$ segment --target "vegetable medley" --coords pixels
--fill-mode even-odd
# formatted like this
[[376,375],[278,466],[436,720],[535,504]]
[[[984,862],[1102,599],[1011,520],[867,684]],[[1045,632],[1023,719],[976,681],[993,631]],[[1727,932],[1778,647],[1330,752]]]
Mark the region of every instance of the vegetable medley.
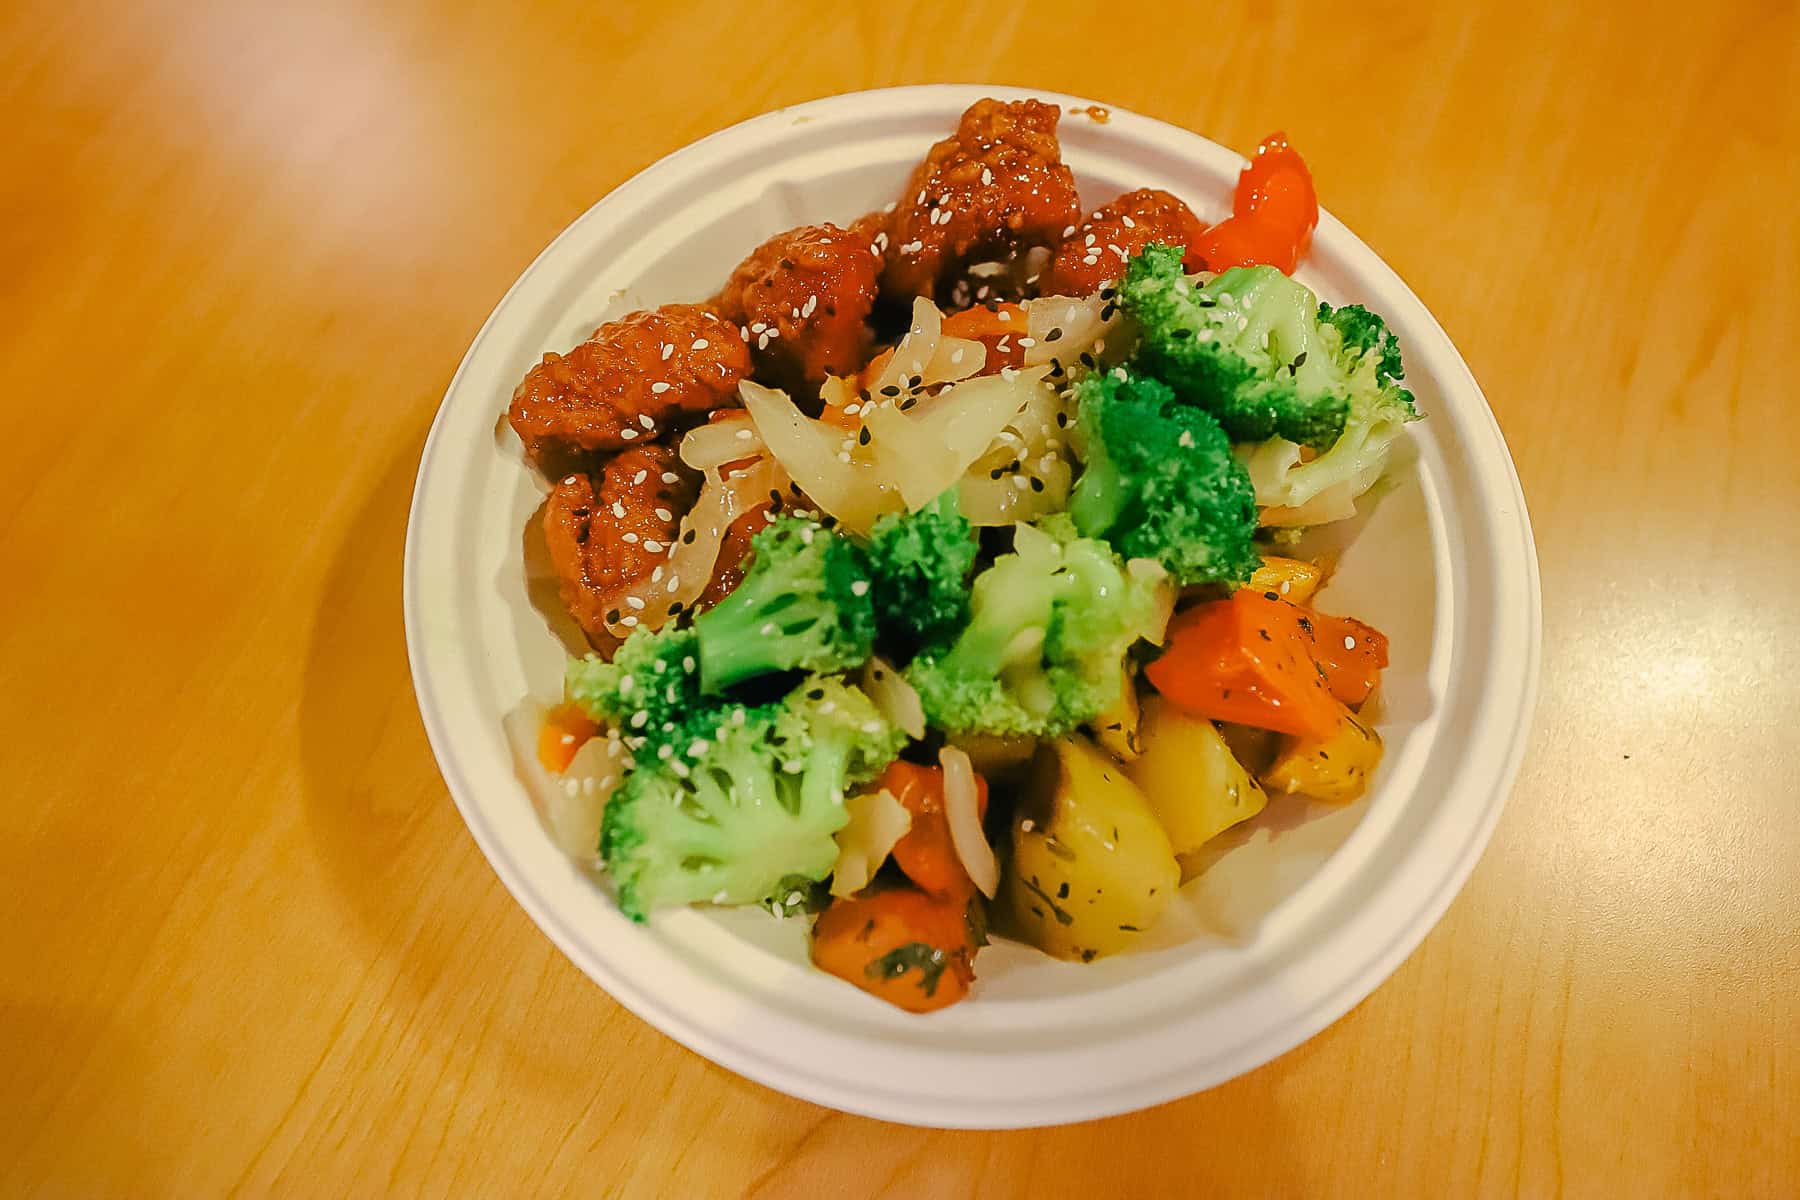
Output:
[[1290,530],[1351,517],[1414,411],[1396,339],[1375,312],[1324,304],[1292,276],[1318,219],[1310,173],[1282,134],[1266,140],[1239,179],[1231,216],[1209,228],[1168,192],[1133,191],[1085,217],[1056,143],[1054,106],[980,101],[916,169],[897,203],[844,227],[808,225],[758,246],[711,301],[632,314],[531,369],[509,414],[533,464],[552,478],[542,526],[566,604],[594,649],[570,662],[560,703],[521,709],[510,729],[553,834],[574,856],[603,867],[631,919],[686,904],[760,905],[783,917],[811,917],[815,964],[903,1010],[938,1010],[967,996],[990,931],[1082,963],[1130,948],[1168,906],[1209,841],[1289,794],[1342,803],[1362,795],[1383,751],[1369,711],[1388,653],[1381,632],[1316,606],[1326,569],[1276,552]]

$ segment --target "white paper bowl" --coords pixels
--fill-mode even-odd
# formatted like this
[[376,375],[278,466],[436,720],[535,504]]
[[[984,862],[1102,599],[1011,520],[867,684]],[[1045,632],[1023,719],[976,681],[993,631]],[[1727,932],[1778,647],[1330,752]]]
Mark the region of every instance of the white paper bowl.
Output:
[[[500,417],[516,383],[545,349],[567,350],[604,320],[632,308],[709,296],[740,257],[769,235],[805,221],[850,219],[893,200],[909,169],[979,96],[1039,96],[1075,111],[1090,100],[980,86],[926,86],[840,96],[769,114],[708,137],[645,170],[576,220],[519,278],[476,337],[447,393],[425,448],[411,513],[405,564],[405,624],[419,706],[440,768],[475,839],[518,902],[573,961],[636,1014],[711,1060],[776,1089],[843,1110],[929,1126],[1017,1128],[1129,1111],[1206,1088],[1273,1059],[1345,1013],[1395,969],[1441,915],[1474,864],[1497,819],[1524,747],[1538,669],[1540,605],[1534,549],[1518,482],[1496,424],[1463,361],[1430,314],[1390,269],[1335,219],[1323,214],[1302,278],[1329,301],[1368,303],[1398,331],[1424,420],[1372,517],[1360,521],[1322,606],[1368,619],[1393,641],[1381,727],[1389,749],[1371,796],[1342,810],[1311,810],[1282,798],[1196,882],[1149,948],[1081,967],[1002,943],[982,952],[974,997],[929,1018],[905,1015],[808,966],[803,923],[747,912],[678,911],[639,928],[620,915],[604,888],[562,857],[541,827],[511,762],[501,717],[526,694],[556,695],[564,649],[528,598],[521,535],[541,497]],[[1069,112],[1061,144],[1090,205],[1135,187],[1160,186],[1186,198],[1206,220],[1224,215],[1241,157],[1192,133],[1115,109],[1106,124]]]

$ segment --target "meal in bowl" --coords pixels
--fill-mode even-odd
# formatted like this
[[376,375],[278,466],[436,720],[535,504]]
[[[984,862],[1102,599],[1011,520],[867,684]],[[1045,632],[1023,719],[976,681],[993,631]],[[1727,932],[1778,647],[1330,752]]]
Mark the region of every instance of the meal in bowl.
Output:
[[713,298],[628,314],[529,370],[508,409],[528,460],[549,482],[540,528],[564,606],[592,649],[569,662],[561,698],[520,706],[509,723],[520,766],[552,834],[570,855],[603,871],[632,919],[686,904],[760,905],[783,917],[811,916],[814,963],[907,1011],[938,1010],[967,996],[990,931],[1078,962],[1130,949],[1155,923],[1218,835],[1293,795],[1345,803],[1362,795],[1382,755],[1371,709],[1388,652],[1380,632],[1314,604],[1331,564],[1293,557],[1294,531],[1353,517],[1414,412],[1395,338],[1367,308],[1324,304],[1292,277],[1318,218],[1310,173],[1283,136],[1267,138],[1239,178],[1231,216],[1209,227],[1172,194],[1143,188],[1087,210],[1059,151],[1055,106],[981,100],[915,169],[893,205],[849,222],[779,232],[727,272]]

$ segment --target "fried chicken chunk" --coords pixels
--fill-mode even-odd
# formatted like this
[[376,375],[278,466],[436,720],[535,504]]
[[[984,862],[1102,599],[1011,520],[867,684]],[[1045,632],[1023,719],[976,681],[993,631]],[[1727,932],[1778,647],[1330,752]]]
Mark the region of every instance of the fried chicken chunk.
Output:
[[515,390],[508,416],[532,463],[550,468],[572,452],[612,450],[655,438],[665,423],[696,418],[730,401],[751,369],[750,355],[738,327],[699,306],[682,304],[633,313],[600,327],[591,338],[564,355],[547,353]]
[[1081,214],[1073,173],[1061,161],[1056,132],[1060,109],[1033,99],[1007,103],[983,98],[965,112],[954,135],[936,144],[913,172],[890,221],[890,240],[882,284],[885,291],[908,296],[947,294],[964,264],[1003,258],[1037,246],[1054,246]]
[[623,592],[666,560],[682,516],[692,507],[698,491],[698,479],[680,463],[674,448],[654,445],[627,449],[614,456],[598,476],[573,472],[556,483],[545,505],[543,525],[550,558],[558,576],[564,604],[597,650],[609,655],[619,642],[612,630],[632,614],[618,611]]
[[1045,295],[1087,296],[1123,276],[1126,264],[1148,243],[1186,248],[1188,270],[1199,270],[1202,264],[1193,250],[1206,227],[1185,203],[1168,192],[1156,189],[1140,189],[1122,195],[1093,214],[1062,242],[1045,274],[1041,288]]
[[869,334],[866,323],[877,296],[880,261],[874,246],[874,231],[856,234],[831,224],[805,225],[777,235],[758,247],[737,267],[716,303],[720,313],[747,329],[758,374],[780,384],[818,387],[828,372],[841,376],[853,373],[866,356]]

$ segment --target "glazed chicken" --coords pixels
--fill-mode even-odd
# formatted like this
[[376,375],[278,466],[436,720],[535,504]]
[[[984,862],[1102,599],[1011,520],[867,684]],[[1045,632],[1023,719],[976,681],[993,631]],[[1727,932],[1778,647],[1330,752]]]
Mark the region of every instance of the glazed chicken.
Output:
[[600,327],[591,338],[564,355],[549,353],[529,371],[513,395],[508,417],[533,464],[550,471],[560,470],[585,452],[611,451],[655,440],[668,425],[688,424],[734,399],[738,383],[751,372],[751,356],[739,327],[700,306],[681,304],[630,314]]
[[622,594],[666,559],[681,518],[692,505],[698,490],[698,478],[681,464],[673,447],[656,445],[622,450],[596,476],[575,471],[556,482],[544,506],[543,526],[551,561],[558,575],[564,604],[597,650],[609,655],[619,642],[613,629],[636,624],[629,611],[619,611]]
[[1190,272],[1200,270],[1203,264],[1193,251],[1206,227],[1184,202],[1167,192],[1156,189],[1140,189],[1124,194],[1091,215],[1059,246],[1040,284],[1045,295],[1087,296],[1122,277],[1126,263],[1146,245],[1153,243],[1180,247],[1188,251],[1184,264]]
[[1054,247],[1080,218],[1080,204],[1072,172],[1062,163],[1056,133],[1060,109],[1035,100],[1007,102],[983,98],[965,112],[954,135],[936,144],[911,175],[888,226],[889,243],[882,282],[884,293],[949,297],[967,265],[1019,256],[1033,247]]
[[758,376],[797,391],[817,388],[828,373],[844,376],[853,373],[866,359],[870,337],[866,322],[875,302],[881,263],[875,240],[877,231],[854,233],[828,223],[791,229],[763,243],[736,268],[716,303],[719,312],[746,329]]

